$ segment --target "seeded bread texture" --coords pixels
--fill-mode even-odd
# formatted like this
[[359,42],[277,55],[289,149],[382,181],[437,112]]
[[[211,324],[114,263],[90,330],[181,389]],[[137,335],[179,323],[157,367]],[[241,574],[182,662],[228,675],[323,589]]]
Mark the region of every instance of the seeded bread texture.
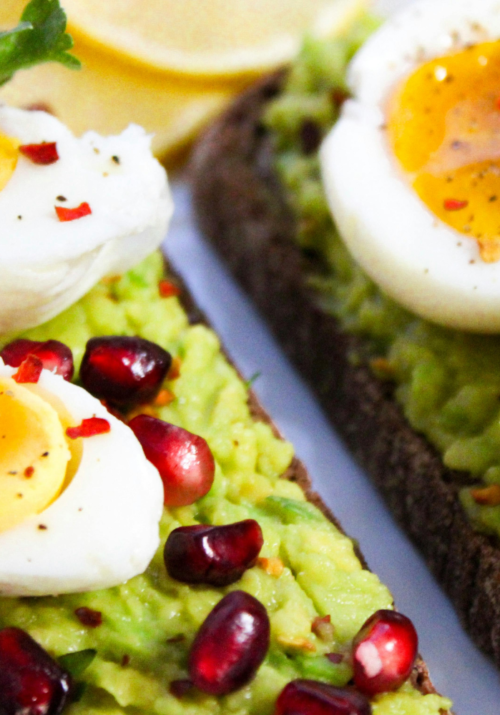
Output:
[[190,170],[196,215],[201,229],[224,257],[236,277],[255,301],[288,354],[314,389],[322,405],[352,452],[383,494],[394,515],[423,553],[429,566],[452,600],[464,626],[480,648],[500,666],[500,546],[497,539],[474,531],[459,501],[458,493],[468,475],[446,469],[434,448],[421,436],[412,431],[394,397],[394,385],[376,378],[364,359],[353,361],[352,355],[362,356],[366,351],[360,338],[342,332],[335,318],[321,311],[306,277],[318,266],[297,247],[293,239],[296,224],[274,170],[271,141],[260,119],[267,102],[279,93],[285,73],[281,72],[268,77],[242,95],[208,131],[195,149]]

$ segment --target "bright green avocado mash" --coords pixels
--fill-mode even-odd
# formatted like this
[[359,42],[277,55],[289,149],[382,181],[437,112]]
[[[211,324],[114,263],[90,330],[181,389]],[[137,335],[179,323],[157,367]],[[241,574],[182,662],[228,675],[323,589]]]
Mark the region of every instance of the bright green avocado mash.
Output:
[[[305,122],[312,122],[324,136],[334,123],[338,114],[333,97],[347,90],[345,79],[347,64],[355,51],[377,24],[369,17],[365,17],[356,25],[347,38],[327,42],[307,41],[300,57],[293,67],[282,95],[269,106],[265,121],[273,133],[277,152],[277,169],[288,193],[289,201],[299,220],[298,240],[304,249],[316,252],[324,259],[325,271],[321,276],[311,276],[311,282],[319,288],[318,298],[323,308],[338,317],[345,330],[366,336],[372,358],[382,357],[383,361],[373,360],[374,369],[382,365],[381,377],[392,379],[397,383],[396,394],[411,425],[429,439],[441,453],[446,467],[467,472],[474,487],[500,483],[500,336],[473,335],[440,327],[415,317],[388,298],[364,274],[349,255],[333,225],[322,189],[317,152],[305,152],[301,135]],[[460,492],[462,501],[476,529],[500,536],[500,506],[481,506],[476,503],[467,487]]]
[[[361,568],[351,543],[316,508],[306,502],[300,489],[293,483],[280,478],[291,462],[292,446],[274,437],[268,425],[252,420],[247,404],[247,388],[221,353],[217,337],[206,326],[191,326],[176,297],[161,298],[157,287],[164,266],[157,253],[117,282],[100,283],[81,301],[47,324],[24,334],[35,339],[57,338],[71,346],[78,365],[88,337],[106,334],[139,334],[162,345],[181,361],[180,377],[169,384],[175,397],[169,406],[161,408],[160,416],[207,438],[217,462],[216,480],[209,494],[192,506],[165,511],[161,526],[163,544],[146,572],[119,587],[92,593],[42,598],[0,599],[0,626],[18,626],[27,630],[55,657],[92,648],[97,655],[77,679],[85,684],[79,701],[69,707],[67,715],[98,714],[218,715],[223,713],[270,715],[277,696],[287,681],[303,676],[343,685],[352,677],[348,663],[334,665],[324,654],[342,651],[370,613],[377,609],[390,607],[391,596],[375,575]],[[243,589],[255,595],[266,607],[271,619],[272,643],[267,657],[251,685],[219,699],[194,691],[179,700],[168,692],[171,681],[187,677],[187,652],[202,621],[224,593],[232,589]],[[259,564],[246,572],[241,581],[228,588],[189,587],[167,577],[162,557],[162,548],[168,533],[176,527],[200,522],[218,524],[249,518],[258,519],[265,536],[262,557],[280,557],[285,567],[280,576],[269,575]],[[406,684],[400,691],[379,696],[374,704],[374,715],[435,715],[451,706],[449,701],[436,695],[422,696]],[[321,641],[310,631],[313,618],[330,614],[335,634],[330,642]],[[83,626],[73,612],[83,606],[102,612],[102,625],[94,628]]]

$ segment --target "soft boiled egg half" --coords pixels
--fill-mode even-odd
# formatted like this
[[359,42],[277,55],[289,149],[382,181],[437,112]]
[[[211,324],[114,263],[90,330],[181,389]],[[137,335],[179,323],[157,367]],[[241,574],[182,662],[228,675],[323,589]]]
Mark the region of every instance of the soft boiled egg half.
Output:
[[350,65],[349,82],[353,97],[345,103],[342,115],[321,149],[322,172],[327,196],[341,236],[366,273],[391,297],[422,317],[458,329],[486,332],[500,332],[500,0],[419,0],[387,22],[363,47]]
[[[0,361],[0,594],[6,596],[38,596],[99,589],[119,584],[145,570],[159,544],[159,522],[163,509],[163,485],[157,469],[145,458],[143,449],[133,433],[124,423],[110,415],[100,402],[83,389],[44,369],[37,383],[19,383],[13,378],[18,368],[7,367]],[[68,437],[66,430],[94,417],[107,421],[110,430],[88,437]]]
[[91,131],[78,139],[56,118],[42,111],[26,111],[0,105],[0,333],[17,332],[44,322],[62,311],[81,297],[104,276],[124,273],[159,246],[164,237],[173,207],[164,170],[151,154],[150,138],[141,127],[131,125],[121,135],[104,138]]

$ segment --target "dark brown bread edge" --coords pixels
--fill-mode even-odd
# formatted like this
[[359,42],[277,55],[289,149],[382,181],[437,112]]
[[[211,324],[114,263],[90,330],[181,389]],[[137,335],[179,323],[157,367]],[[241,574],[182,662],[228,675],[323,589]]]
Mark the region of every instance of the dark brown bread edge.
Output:
[[463,624],[480,648],[493,658],[500,668],[500,550],[498,542],[473,530],[459,502],[458,492],[465,476],[445,469],[439,456],[424,438],[411,430],[394,398],[392,386],[375,378],[366,364],[356,365],[347,357],[354,351],[363,354],[362,342],[358,338],[342,333],[335,319],[319,310],[306,280],[309,264],[292,240],[296,226],[272,166],[272,154],[268,137],[260,122],[263,106],[279,92],[283,72],[267,78],[241,96],[204,136],[193,154],[190,169],[196,215],[201,229],[225,258],[234,274],[255,301],[286,351],[312,386],[325,410],[360,464],[364,467],[384,496],[395,516],[423,553],[430,567],[452,600]]
[[[322,512],[341,532],[345,533],[337,519],[320,497],[313,489],[311,479],[304,464],[295,456],[287,471],[282,477],[298,484],[304,493],[308,501],[318,507]],[[202,323],[210,327],[210,324],[203,312],[198,308],[181,277],[171,270],[167,264],[167,271],[181,291],[180,297],[189,319],[190,324]],[[431,681],[427,667],[422,658],[418,655],[411,677],[413,685],[424,694],[437,693]],[[248,404],[253,419],[265,422],[270,425],[275,435],[279,438],[283,438],[277,427],[259,401],[254,392],[249,390]],[[355,550],[357,555],[364,567],[368,567],[363,555],[355,541]],[[223,352],[230,363],[237,368],[222,346]]]

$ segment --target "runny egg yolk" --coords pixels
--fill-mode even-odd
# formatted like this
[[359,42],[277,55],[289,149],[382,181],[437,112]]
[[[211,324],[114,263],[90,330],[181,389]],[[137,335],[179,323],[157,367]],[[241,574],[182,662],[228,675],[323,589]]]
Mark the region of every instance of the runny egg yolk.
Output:
[[487,262],[500,261],[500,42],[488,42],[468,47],[452,55],[436,59],[421,66],[408,78],[391,99],[388,114],[388,137],[393,150],[418,195],[436,216],[459,232],[477,240],[482,259]]
[[9,181],[16,167],[19,154],[19,150],[20,142],[14,138],[8,137],[0,133],[0,191],[3,190]]
[[2,378],[0,382],[0,533],[17,525],[29,516],[40,513],[59,495],[64,486],[70,461],[72,457],[65,434],[66,420],[35,386],[18,384],[10,378]]

